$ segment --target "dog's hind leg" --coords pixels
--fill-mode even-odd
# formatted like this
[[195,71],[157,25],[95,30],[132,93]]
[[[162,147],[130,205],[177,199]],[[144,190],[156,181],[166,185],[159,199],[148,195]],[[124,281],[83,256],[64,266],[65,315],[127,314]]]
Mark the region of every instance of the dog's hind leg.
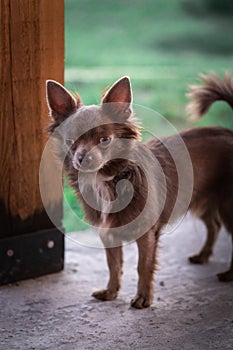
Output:
[[219,281],[224,282],[233,281],[233,233],[232,235],[232,253],[230,269],[225,272],[224,272],[217,274],[217,276],[219,280]]
[[219,280],[223,282],[233,281],[233,218],[232,214],[233,200],[233,190],[231,185],[230,185],[223,194],[223,195],[220,208],[220,215],[223,222],[227,231],[231,234],[232,240],[232,254],[230,268],[226,272],[220,273],[217,275]]
[[209,258],[212,254],[214,245],[218,236],[219,231],[221,226],[221,223],[216,212],[210,212],[206,212],[201,218],[204,223],[205,223],[207,230],[207,237],[204,245],[199,253],[188,258],[191,263],[199,264],[203,264],[208,262]]

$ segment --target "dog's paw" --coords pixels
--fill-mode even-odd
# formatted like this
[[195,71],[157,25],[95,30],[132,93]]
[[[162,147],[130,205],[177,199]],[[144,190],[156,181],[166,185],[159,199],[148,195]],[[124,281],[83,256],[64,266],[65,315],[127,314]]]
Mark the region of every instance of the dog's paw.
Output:
[[103,301],[109,301],[114,300],[117,296],[117,292],[112,292],[107,289],[101,289],[103,290],[99,290],[95,292],[93,292],[92,296],[97,299]]
[[138,309],[141,309],[149,307],[151,305],[151,301],[149,297],[147,297],[140,295],[136,294],[134,298],[131,301],[131,306]]
[[198,255],[194,255],[188,258],[191,263],[196,264],[204,264],[208,263],[209,256],[207,256],[203,254],[196,254]]
[[217,276],[219,280],[219,281],[224,282],[228,282],[233,281],[233,270],[231,269],[227,271],[222,273],[217,274]]

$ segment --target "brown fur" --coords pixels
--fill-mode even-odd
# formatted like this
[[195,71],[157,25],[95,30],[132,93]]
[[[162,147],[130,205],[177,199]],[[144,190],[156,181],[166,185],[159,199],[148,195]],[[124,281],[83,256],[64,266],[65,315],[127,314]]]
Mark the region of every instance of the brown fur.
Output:
[[[48,103],[53,121],[49,128],[50,132],[54,131],[61,122],[65,121],[60,137],[64,139],[77,128],[75,140],[65,158],[65,169],[83,207],[88,221],[95,226],[104,227],[104,233],[101,237],[106,248],[107,261],[110,274],[109,282],[106,288],[93,293],[94,297],[101,300],[112,300],[116,298],[120,287],[123,261],[121,243],[128,240],[128,232],[121,228],[136,218],[143,211],[148,195],[148,183],[145,174],[136,163],[120,157],[124,153],[132,154],[139,145],[140,135],[140,129],[132,116],[131,105],[132,96],[129,79],[124,77],[113,85],[103,97],[101,106],[81,106],[80,99],[76,100],[59,84],[53,81],[47,81],[47,93]],[[193,213],[202,219],[207,228],[207,240],[200,253],[190,258],[192,263],[205,263],[212,253],[214,244],[222,223],[233,237],[233,220],[232,216],[233,196],[232,178],[233,174],[233,132],[227,129],[216,127],[194,128],[180,133],[189,152],[193,167],[194,182],[193,191],[189,208]],[[175,162],[168,149],[177,147],[177,135],[173,135],[161,140],[155,138],[144,144],[140,154],[149,149],[158,161],[164,173],[167,193],[165,192],[157,172],[150,174],[154,181],[155,195],[153,208],[157,209],[163,197],[164,206],[158,220],[152,224],[145,234],[141,236],[135,236],[139,251],[138,270],[139,277],[137,295],[131,300],[131,305],[137,308],[143,308],[149,306],[153,299],[153,276],[156,265],[156,251],[161,230],[168,221],[174,208],[177,198],[179,183],[178,174]],[[224,80],[220,80],[216,75],[202,76],[206,86],[191,88],[193,101],[189,109],[195,115],[205,113],[215,100],[224,100],[233,106],[233,84],[230,76],[226,75]],[[109,204],[117,198],[117,182],[123,179],[130,181],[134,189],[133,197],[129,204],[121,210],[105,214],[104,208],[98,206],[97,194]],[[105,151],[100,148],[95,151],[95,146],[99,144],[100,139],[112,135],[118,138],[127,140],[127,148],[123,144],[116,159],[102,164],[103,152],[111,152],[111,146],[107,146]],[[84,184],[80,184],[77,180],[81,165],[77,159],[84,162],[86,155],[90,155],[88,160],[95,163],[97,176],[95,186],[93,186],[90,175],[86,172]],[[223,281],[233,280],[233,258],[229,271],[218,275],[219,279]],[[105,124],[98,127],[90,128],[85,132],[80,131],[98,119]],[[183,216],[183,207],[181,202],[174,217]],[[98,208],[92,208],[85,200],[86,194]],[[109,228],[117,228],[117,234],[113,238],[108,233]],[[109,245],[110,240],[115,239],[116,246]],[[148,211],[148,216],[144,218],[144,222],[152,215]],[[143,230],[143,225],[136,228]],[[147,163],[149,168],[151,158]],[[127,186],[122,191],[127,191]],[[135,237],[133,232],[130,237]]]

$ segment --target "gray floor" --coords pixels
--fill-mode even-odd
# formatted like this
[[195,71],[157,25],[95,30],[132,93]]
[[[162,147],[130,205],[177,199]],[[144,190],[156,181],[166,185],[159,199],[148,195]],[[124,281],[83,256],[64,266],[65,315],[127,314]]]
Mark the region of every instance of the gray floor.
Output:
[[129,303],[136,290],[137,276],[136,272],[137,252],[134,244],[125,247],[125,265],[122,289],[117,300],[112,302],[99,302],[91,298],[91,294],[94,290],[105,286],[107,279],[107,271],[103,249],[82,246],[74,242],[80,235],[72,234],[73,241],[66,238],[66,269],[61,273],[21,282],[16,285],[0,287],[0,350],[55,349],[61,350],[78,349],[165,349],[196,349],[233,349],[233,282],[226,284],[218,282],[215,274],[226,269],[230,261],[231,245],[230,237],[223,230],[216,245],[215,253],[208,265],[202,266],[195,266],[188,263],[187,256],[195,252],[199,249],[204,238],[204,227],[199,223],[187,217],[175,232],[161,236],[159,255],[160,265],[156,277],[156,286],[154,304],[150,309],[136,310],[129,307]]

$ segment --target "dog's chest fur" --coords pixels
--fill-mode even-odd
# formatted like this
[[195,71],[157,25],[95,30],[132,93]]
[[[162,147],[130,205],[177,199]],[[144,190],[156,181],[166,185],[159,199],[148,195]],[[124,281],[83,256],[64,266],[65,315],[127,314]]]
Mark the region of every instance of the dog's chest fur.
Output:
[[82,204],[85,214],[85,219],[95,226],[102,227],[100,226],[119,227],[130,222],[139,215],[143,208],[147,197],[147,188],[145,179],[141,171],[136,165],[130,164],[121,171],[110,178],[108,177],[105,178],[102,173],[95,176],[87,174],[77,182],[78,172],[70,168],[67,171],[70,181],[70,182]]

